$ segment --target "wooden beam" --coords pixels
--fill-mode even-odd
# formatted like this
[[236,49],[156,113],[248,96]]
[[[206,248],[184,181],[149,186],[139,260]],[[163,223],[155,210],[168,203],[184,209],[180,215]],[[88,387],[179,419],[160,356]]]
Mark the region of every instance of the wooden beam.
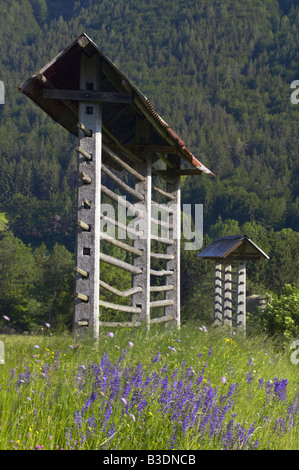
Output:
[[238,263],[238,267],[237,282],[238,280],[237,289],[237,329],[243,330],[245,335],[246,329],[246,261],[241,261]]
[[137,286],[138,287],[127,289],[129,290],[121,291],[113,287],[101,280],[100,281],[100,286],[107,290],[108,291],[120,297],[124,298],[134,294],[142,291],[142,288]]
[[123,312],[131,313],[138,314],[136,313],[141,313],[141,309],[137,307],[128,306],[124,305],[115,304],[110,302],[105,302],[107,301],[100,300],[99,303],[101,307],[109,308],[115,310]]
[[186,175],[199,175],[203,172],[199,169],[169,169],[167,170],[156,170],[158,175],[162,177],[168,177]]
[[100,254],[100,260],[109,264],[120,268],[132,273],[137,274],[141,274],[143,271],[141,267],[137,267],[118,259],[108,255],[101,253]]
[[109,169],[103,164],[102,165],[102,171],[113,180],[116,184],[134,197],[140,201],[144,200],[144,196],[129,186],[125,183],[119,178]]
[[117,138],[113,135],[113,133],[108,130],[106,126],[103,125],[103,130],[106,135],[116,144],[119,150],[131,160],[134,162],[143,163],[143,160],[135,155],[126,148],[125,145],[121,144]]
[[133,102],[133,94],[126,93],[110,92],[101,92],[97,91],[69,90],[54,89],[49,88],[43,90],[43,94],[44,98],[63,100],[88,101],[98,102],[131,103]]
[[[103,144],[103,151],[110,157],[126,170],[135,177],[141,181],[144,181],[144,177],[138,172],[130,166],[125,162],[117,155],[110,149],[110,144],[109,147],[107,145]],[[114,147],[118,148],[118,146],[116,146]]]
[[154,301],[150,302],[150,307],[152,308],[163,307],[170,306],[174,304],[174,300],[160,300],[158,301]]
[[106,232],[101,232],[101,239],[102,239],[110,243],[119,248],[124,249],[124,250],[132,253],[137,256],[141,256],[143,255],[143,251],[139,250],[136,248],[112,237],[105,233]]
[[[177,146],[165,145],[143,144],[125,144],[125,147],[129,150],[134,152],[135,151],[142,153],[145,152],[157,153],[166,154],[177,154]],[[117,148],[116,144],[112,144],[111,147],[113,149]]]

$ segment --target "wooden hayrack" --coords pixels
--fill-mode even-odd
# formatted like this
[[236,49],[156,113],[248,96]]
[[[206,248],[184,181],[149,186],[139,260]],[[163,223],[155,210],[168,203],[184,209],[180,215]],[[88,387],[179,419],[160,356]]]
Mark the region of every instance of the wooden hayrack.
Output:
[[214,322],[216,326],[226,325],[231,329],[233,325],[233,320],[237,329],[246,331],[246,261],[265,259],[270,259],[257,245],[252,242],[247,235],[235,235],[215,238],[212,243],[198,254],[198,257],[215,260],[214,304]]
[[[145,325],[148,329],[152,323],[173,321],[180,326],[180,256],[181,204],[180,175],[187,174],[211,173],[186,147],[184,143],[155,111],[149,101],[86,35],[82,34],[48,64],[19,87],[20,91],[29,97],[65,128],[78,137],[77,153],[78,157],[78,220],[74,315],[74,329],[76,334],[92,333],[93,337],[98,337],[100,326],[120,326]],[[101,276],[100,262],[119,268],[121,274],[123,270],[131,274],[131,288],[122,291],[108,284]],[[102,209],[104,198],[114,204],[119,204],[138,217],[134,228],[125,220],[116,220]],[[131,263],[104,253],[100,246],[104,241],[119,248],[132,257]],[[101,322],[101,310],[107,309],[128,314],[128,322]],[[100,291],[114,294],[118,298],[131,297],[130,305],[102,300],[100,296]],[[111,235],[102,229],[104,223],[131,238],[132,242]],[[163,309],[163,314],[153,319],[150,312],[159,307]],[[165,264],[163,269],[153,269],[152,264],[153,259]],[[151,296],[158,291],[164,299],[153,300]],[[164,279],[159,285],[151,283],[151,278]],[[192,165],[191,169],[181,166],[181,159]],[[160,246],[158,250],[153,250],[153,244]],[[120,197],[119,190],[127,196]]]

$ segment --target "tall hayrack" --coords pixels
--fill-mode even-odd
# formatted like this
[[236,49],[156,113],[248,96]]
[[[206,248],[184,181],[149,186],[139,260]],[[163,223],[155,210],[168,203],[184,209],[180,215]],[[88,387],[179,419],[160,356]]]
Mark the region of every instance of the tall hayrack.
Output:
[[[74,328],[77,335],[87,331],[97,338],[100,325],[145,325],[148,329],[151,323],[173,321],[180,326],[180,256],[181,204],[180,175],[211,173],[186,147],[184,142],[155,111],[149,100],[131,83],[86,34],[82,34],[39,71],[17,88],[30,98],[51,117],[70,132],[78,137],[78,223],[75,285]],[[120,274],[125,271],[131,274],[131,287],[121,291],[101,278],[100,263],[106,263],[120,269]],[[127,313],[128,321],[116,322],[103,322],[101,313],[105,310]],[[103,241],[120,249],[127,255],[117,258],[101,251]],[[129,298],[131,302],[104,300],[100,296],[100,290],[119,299]],[[114,217],[116,205],[126,211],[121,219]],[[150,312],[159,307],[164,311],[157,317]],[[153,269],[152,262],[159,260],[160,269]],[[128,222],[128,214],[135,216],[134,224]],[[153,299],[154,293],[159,293],[159,299]],[[106,203],[109,198],[111,206]]]

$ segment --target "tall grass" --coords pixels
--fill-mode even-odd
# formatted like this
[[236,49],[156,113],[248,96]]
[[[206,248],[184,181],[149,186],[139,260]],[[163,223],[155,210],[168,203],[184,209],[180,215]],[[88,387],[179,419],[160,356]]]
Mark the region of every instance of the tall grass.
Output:
[[198,323],[182,325],[181,331],[156,328],[147,333],[139,329],[116,329],[110,336],[108,330],[102,330],[97,344],[91,341],[85,341],[74,344],[72,335],[50,336],[50,330],[43,331],[43,336],[0,336],[5,346],[5,363],[0,366],[0,449],[92,449],[142,450],[264,449],[298,449],[299,424],[298,366],[290,362],[290,351],[278,354],[270,340],[259,334],[247,338],[218,330],[202,328]]

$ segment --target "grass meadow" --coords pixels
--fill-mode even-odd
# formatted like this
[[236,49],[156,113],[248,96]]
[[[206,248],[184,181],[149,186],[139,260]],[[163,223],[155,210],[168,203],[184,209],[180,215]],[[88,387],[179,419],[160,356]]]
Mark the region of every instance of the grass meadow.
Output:
[[39,335],[0,335],[5,351],[5,361],[0,366],[0,450],[46,449],[81,450],[218,450],[222,449],[235,450],[299,450],[299,365],[291,363],[291,349],[279,353],[272,341],[260,334],[248,336],[207,328],[196,322],[183,325],[180,331],[157,327],[146,333],[139,329],[102,329],[98,343],[86,340],[75,343],[72,334],[51,335],[51,328],[44,328]]

